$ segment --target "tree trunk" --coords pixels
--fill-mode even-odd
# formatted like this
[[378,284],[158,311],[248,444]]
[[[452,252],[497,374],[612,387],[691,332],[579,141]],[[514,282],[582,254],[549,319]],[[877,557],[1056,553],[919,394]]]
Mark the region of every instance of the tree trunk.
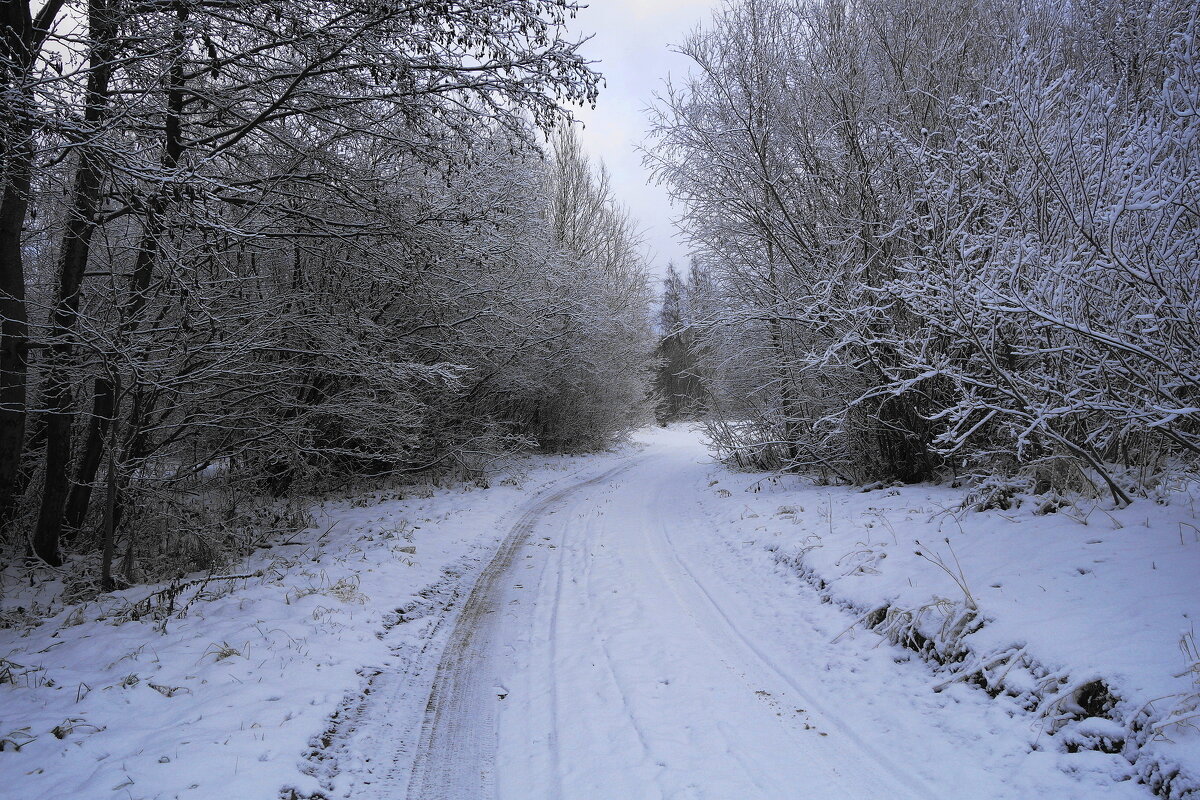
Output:
[[3,110],[7,118],[1,122],[5,127],[0,162],[3,166],[3,187],[0,191],[0,531],[8,525],[24,485],[21,479],[21,462],[26,426],[26,400],[28,357],[28,319],[25,298],[25,281],[21,238],[28,209],[34,153],[32,137],[37,119],[30,82],[31,72],[51,27],[65,0],[46,0],[35,18],[31,13],[29,3],[16,0],[0,1],[0,92],[9,99]]
[[28,358],[28,328],[21,237],[28,208],[33,153],[32,134],[32,98],[27,86],[34,53],[34,25],[27,2],[0,2],[0,90],[9,100],[5,104],[3,152],[3,188],[0,192],[0,529],[7,525],[21,493],[19,476],[26,424],[26,393]]
[[101,591],[112,591],[117,587],[112,577],[112,565],[115,547],[115,516],[117,492],[114,448],[110,442],[104,512],[101,587]]
[[67,500],[64,522],[67,536],[81,528],[86,518],[98,469],[104,453],[106,436],[112,424],[114,415],[114,392],[112,382],[105,378],[99,378],[95,381],[93,410],[88,425],[88,431],[83,450],[78,461],[76,477]]
[[[57,565],[62,562],[58,551],[69,484],[74,416],[71,387],[72,375],[75,371],[73,338],[92,235],[96,227],[103,175],[101,160],[90,143],[85,142],[80,149],[71,205],[60,248],[58,297],[51,321],[52,327],[46,378],[46,449],[44,482],[40,512],[33,539],[34,552],[49,564]],[[108,106],[117,28],[113,0],[89,0],[89,34],[92,40],[84,116],[85,135],[95,134]]]
[[799,418],[794,381],[784,346],[784,339],[782,327],[777,308],[783,297],[777,281],[774,244],[769,239],[767,243],[768,265],[768,276],[772,303],[769,313],[769,326],[771,346],[775,354],[777,377],[780,383],[780,398],[784,421],[783,437],[787,462],[784,469],[790,472],[798,471],[799,463]]
[[26,424],[26,396],[28,357],[28,328],[23,265],[20,240],[28,203],[27,198],[30,185],[30,173],[25,152],[19,152],[11,162],[0,203],[0,530],[7,527],[22,490],[20,471]]

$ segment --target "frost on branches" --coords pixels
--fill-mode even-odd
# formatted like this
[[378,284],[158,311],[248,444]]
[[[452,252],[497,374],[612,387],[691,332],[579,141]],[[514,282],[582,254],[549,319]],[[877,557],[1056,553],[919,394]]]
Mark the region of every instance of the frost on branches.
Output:
[[657,105],[649,162],[686,210],[685,224],[704,283],[691,286],[693,317],[687,323],[714,414],[709,433],[722,454],[742,466],[818,471],[834,481],[916,481],[938,476],[1000,476],[1003,487],[1108,493],[1119,506],[1155,492],[1196,464],[1200,448],[1200,94],[1196,7],[1184,2],[1080,0],[1018,4],[756,0],[728,3],[681,47],[695,64],[687,80],[670,86]]
[[604,446],[641,418],[641,355],[649,349],[644,259],[633,226],[570,136],[571,106],[594,102],[599,79],[565,27],[581,6],[571,0],[460,0],[438,3],[255,2],[51,0],[6,4],[0,55],[3,205],[0,214],[0,527],[6,555],[32,553],[51,566],[76,557],[70,572],[98,573],[103,587],[216,565],[245,544],[256,510],[304,493],[399,475],[453,475],[483,481],[488,463],[534,444],[565,451]]

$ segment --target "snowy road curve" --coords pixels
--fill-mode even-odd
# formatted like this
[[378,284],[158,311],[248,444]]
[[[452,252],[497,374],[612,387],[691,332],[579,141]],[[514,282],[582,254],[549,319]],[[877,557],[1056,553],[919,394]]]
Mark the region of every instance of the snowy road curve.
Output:
[[706,522],[705,502],[730,502],[705,482],[711,469],[693,438],[662,436],[640,454],[596,476],[555,489],[530,503],[463,602],[436,669],[410,771],[388,786],[374,785],[380,796],[427,800],[562,798],[887,798],[996,798],[1101,796],[1051,767],[1052,753],[1030,753],[1019,721],[994,709],[977,689],[934,695],[928,671],[869,634],[837,638],[854,620],[825,603],[757,549],[726,540]]

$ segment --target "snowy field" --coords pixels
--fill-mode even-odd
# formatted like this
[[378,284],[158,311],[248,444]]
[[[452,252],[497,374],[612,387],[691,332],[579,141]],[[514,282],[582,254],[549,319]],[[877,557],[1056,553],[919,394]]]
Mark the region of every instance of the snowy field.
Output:
[[[0,798],[416,797],[597,798],[1121,798],[1188,797],[1200,786],[1200,735],[1190,723],[1197,693],[1193,622],[1200,613],[1200,535],[1189,494],[1113,512],[1101,502],[1039,515],[1035,503],[979,513],[957,511],[964,490],[922,486],[869,491],[730,472],[711,463],[695,432],[675,428],[644,431],[636,447],[591,457],[536,459],[518,479],[397,499],[378,496],[323,506],[314,529],[252,557],[238,573],[248,578],[188,586],[172,600],[144,586],[63,611],[37,629],[0,631]],[[5,608],[28,601],[19,587],[5,586]]]

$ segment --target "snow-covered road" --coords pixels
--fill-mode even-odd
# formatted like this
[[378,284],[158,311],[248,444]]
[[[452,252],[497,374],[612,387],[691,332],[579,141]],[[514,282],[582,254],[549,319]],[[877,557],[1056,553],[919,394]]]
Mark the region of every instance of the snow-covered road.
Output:
[[805,794],[815,797],[937,797],[898,762],[868,744],[803,688],[804,678],[786,667],[808,650],[773,648],[781,618],[756,612],[759,584],[730,584],[714,567],[729,553],[705,553],[712,544],[685,498],[694,493],[694,459],[657,451],[598,488],[577,492],[537,529],[524,565],[519,565],[499,626],[496,678],[505,700],[499,702],[496,786],[499,797],[642,798],[662,797],[783,798]]
[[[662,434],[629,461],[532,501],[462,606],[437,670],[411,772],[372,786],[383,797],[407,796],[412,800],[465,800],[469,798],[908,798],[1149,797],[1145,789],[1130,782],[1100,786],[1084,775],[1069,775],[1056,767],[1056,753],[1030,749],[1029,722],[1006,713],[979,690],[959,685],[935,695],[927,668],[868,632],[838,637],[855,621],[774,565],[764,552],[729,540],[711,526],[704,502],[718,496],[707,484],[712,467],[693,436]],[[378,764],[387,754],[362,754]]]
[[[1177,626],[1195,619],[1196,521],[1190,494],[1164,505],[1046,517],[1033,503],[1008,511],[949,515],[964,490],[921,485],[876,492],[729,471],[711,461],[696,433],[681,427],[640,431],[635,443],[598,455],[530,457],[484,492],[471,485],[383,492],[315,506],[314,525],[251,555],[209,593],[204,575],[189,576],[192,595],[167,610],[153,604],[169,586],[141,586],[58,609],[38,625],[0,629],[0,798],[283,798],[375,800],[628,800],[632,798],[795,798],[1005,800],[1142,800],[1193,797],[1200,782],[1200,740],[1192,728],[1134,729],[1142,709],[1186,709],[1196,686],[1174,646]],[[987,624],[969,636],[969,656],[935,667],[860,623],[878,608],[926,611],[923,636],[935,636],[957,588],[949,574],[913,551],[938,542],[972,586]],[[1075,702],[1099,678],[1114,688],[1117,706],[1087,710]],[[993,697],[969,680],[992,661]],[[9,609],[33,601],[18,592],[4,599]]]

